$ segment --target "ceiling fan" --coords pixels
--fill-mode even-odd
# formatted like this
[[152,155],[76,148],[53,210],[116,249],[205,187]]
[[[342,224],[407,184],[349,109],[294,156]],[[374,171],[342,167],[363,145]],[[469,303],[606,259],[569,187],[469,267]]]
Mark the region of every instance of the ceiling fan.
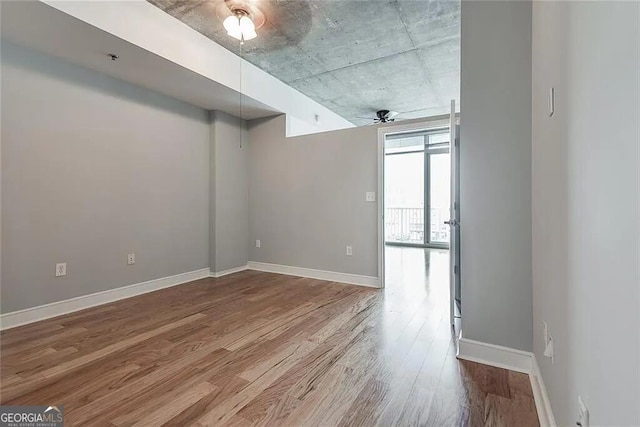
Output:
[[395,117],[401,113],[384,109],[383,110],[379,110],[375,113],[376,117],[360,117],[358,118],[373,120],[373,124],[386,123],[395,121]]

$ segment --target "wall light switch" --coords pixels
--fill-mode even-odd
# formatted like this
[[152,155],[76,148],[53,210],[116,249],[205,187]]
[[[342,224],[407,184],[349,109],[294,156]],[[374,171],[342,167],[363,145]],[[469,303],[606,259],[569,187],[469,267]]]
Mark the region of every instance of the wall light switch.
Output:
[[260,240],[256,240],[255,243],[256,248],[260,248],[261,246],[261,242]]
[[348,256],[352,256],[353,253],[352,248],[351,246],[347,246],[346,249],[346,255]]
[[366,192],[366,201],[369,202],[375,202],[376,198],[375,192]]
[[58,277],[65,276],[66,274],[66,270],[67,264],[65,263],[57,263],[56,266],[55,276]]

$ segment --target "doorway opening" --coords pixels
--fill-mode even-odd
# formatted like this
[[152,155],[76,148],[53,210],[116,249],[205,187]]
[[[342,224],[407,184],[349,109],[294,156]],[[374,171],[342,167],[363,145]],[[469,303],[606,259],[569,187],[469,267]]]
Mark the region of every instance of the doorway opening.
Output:
[[401,295],[408,302],[414,299],[425,300],[433,314],[439,313],[454,325],[460,314],[459,291],[458,210],[457,175],[457,115],[452,113],[449,119],[442,117],[428,123],[387,127],[379,131],[379,224],[380,275],[386,294]]
[[389,134],[385,137],[384,156],[384,192],[385,246],[410,246],[426,248],[449,249],[449,226],[445,223],[450,217],[450,183],[451,167],[449,141],[449,128],[395,134]]

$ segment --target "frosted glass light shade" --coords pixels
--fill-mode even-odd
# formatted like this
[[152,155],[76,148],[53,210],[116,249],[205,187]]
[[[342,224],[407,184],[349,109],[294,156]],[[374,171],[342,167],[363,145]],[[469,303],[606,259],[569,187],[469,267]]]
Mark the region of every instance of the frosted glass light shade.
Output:
[[239,21],[239,26],[242,32],[245,33],[251,32],[255,32],[255,26],[253,22],[250,18],[246,16],[242,16]]
[[223,22],[224,29],[228,32],[241,29],[240,28],[238,16],[232,15],[228,16]]
[[250,40],[257,37],[257,35],[253,21],[247,16],[230,15],[223,21],[223,25],[228,35],[239,40]]
[[255,30],[250,31],[252,32],[244,32],[243,35],[244,40],[249,40],[253,39],[257,37],[257,34]]

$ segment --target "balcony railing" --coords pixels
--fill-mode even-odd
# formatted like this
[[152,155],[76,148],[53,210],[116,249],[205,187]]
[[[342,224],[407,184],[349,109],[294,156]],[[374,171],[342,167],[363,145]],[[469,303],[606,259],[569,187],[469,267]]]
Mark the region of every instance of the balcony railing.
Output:
[[385,209],[385,241],[391,243],[425,244],[425,243],[448,244],[449,240],[449,226],[443,223],[449,218],[450,209],[430,208],[430,235],[427,243],[425,241],[424,212],[424,208],[402,208],[390,207]]

